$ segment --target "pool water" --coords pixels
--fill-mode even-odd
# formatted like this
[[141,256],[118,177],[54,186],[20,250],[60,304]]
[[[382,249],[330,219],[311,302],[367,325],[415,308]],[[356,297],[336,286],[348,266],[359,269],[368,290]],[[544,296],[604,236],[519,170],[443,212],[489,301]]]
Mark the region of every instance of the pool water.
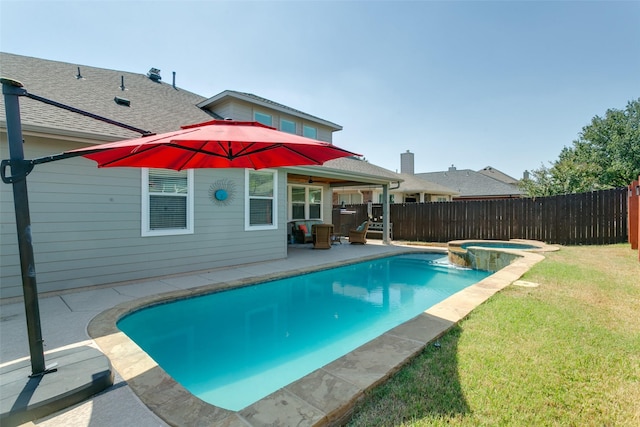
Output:
[[139,310],[121,319],[117,326],[132,339],[170,375],[192,393],[204,401],[229,410],[239,410],[344,355],[398,325],[412,318],[451,295],[487,277],[491,273],[453,267],[442,254],[419,253],[400,255],[297,276],[197,297],[179,300]]

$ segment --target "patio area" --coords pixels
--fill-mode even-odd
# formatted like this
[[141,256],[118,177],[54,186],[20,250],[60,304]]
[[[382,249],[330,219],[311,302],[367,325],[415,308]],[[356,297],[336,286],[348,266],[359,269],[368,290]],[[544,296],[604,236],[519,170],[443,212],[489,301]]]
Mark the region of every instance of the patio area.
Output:
[[[95,317],[104,313],[91,323],[93,328],[108,328],[107,322],[96,324],[109,317],[105,312],[121,304],[136,304],[138,299],[148,299],[162,293],[179,294],[202,288],[231,287],[251,282],[341,265],[346,262],[410,251],[446,251],[442,248],[393,245],[384,245],[374,240],[365,245],[335,244],[328,250],[314,250],[311,245],[289,245],[288,259],[196,272],[192,274],[167,277],[52,295],[41,295],[40,305],[45,351],[54,351],[62,348],[89,345],[100,349],[109,356],[116,372],[114,385],[104,392],[78,405],[27,425],[48,426],[128,426],[134,423],[138,426],[168,426],[162,418],[176,425],[193,425],[196,420],[207,425],[233,426],[294,425],[320,425],[331,424],[348,415],[351,405],[368,388],[384,380],[426,345],[496,292],[516,280],[535,263],[542,259],[542,255],[529,253],[502,270],[429,309],[422,315],[400,326],[308,376],[238,412],[227,411],[205,404],[192,396],[173,402],[150,402],[149,393],[143,393],[139,371],[125,372],[126,360],[114,358],[114,350],[98,338],[99,348],[87,332],[88,325]],[[24,308],[21,301],[3,301],[0,328],[0,367],[27,357],[29,353]],[[148,369],[156,374],[159,369]]]

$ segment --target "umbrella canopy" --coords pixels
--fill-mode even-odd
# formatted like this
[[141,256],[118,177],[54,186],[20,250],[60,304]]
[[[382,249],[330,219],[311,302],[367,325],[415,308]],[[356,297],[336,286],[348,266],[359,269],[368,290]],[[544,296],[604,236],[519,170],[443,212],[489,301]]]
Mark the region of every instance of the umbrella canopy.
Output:
[[66,152],[67,155],[80,155],[97,162],[99,167],[138,167],[163,168],[177,170],[200,168],[250,168],[257,169],[273,167],[312,165],[320,165],[329,160],[337,158],[358,155],[331,144],[280,131],[257,122],[247,122],[224,120],[214,120],[205,123],[183,126],[182,130],[161,134],[83,148]]

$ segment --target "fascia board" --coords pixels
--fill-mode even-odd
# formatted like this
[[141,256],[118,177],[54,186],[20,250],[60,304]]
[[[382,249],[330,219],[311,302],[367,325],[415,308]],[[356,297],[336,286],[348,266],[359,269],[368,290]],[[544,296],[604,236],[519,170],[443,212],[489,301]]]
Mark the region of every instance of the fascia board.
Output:
[[325,167],[319,167],[310,166],[306,167],[290,167],[284,168],[287,172],[304,175],[311,175],[321,177],[337,179],[343,179],[347,181],[356,181],[368,184],[377,184],[382,185],[401,182],[404,180],[400,179],[394,179],[371,175],[346,171],[337,169],[333,169]]
[[[63,140],[88,144],[93,144],[116,141],[135,138],[141,135],[136,134],[131,134],[131,136],[119,136],[107,135],[95,133],[53,128],[45,126],[33,125],[22,123],[22,134],[25,136],[32,136],[52,139]],[[2,129],[6,132],[7,126],[5,121],[0,121],[0,129]]]

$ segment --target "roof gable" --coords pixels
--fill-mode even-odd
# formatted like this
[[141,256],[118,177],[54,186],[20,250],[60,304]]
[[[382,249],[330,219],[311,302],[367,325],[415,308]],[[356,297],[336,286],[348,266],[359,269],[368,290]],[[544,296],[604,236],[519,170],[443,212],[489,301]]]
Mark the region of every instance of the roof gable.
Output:
[[478,173],[485,175],[508,184],[517,184],[518,180],[491,166],[488,166],[478,171]]
[[245,101],[255,105],[285,113],[297,117],[316,123],[320,124],[329,128],[333,131],[343,130],[342,126],[287,106],[253,94],[249,93],[230,90],[226,90],[218,94],[199,103],[198,107],[205,109],[212,109],[219,104],[232,99]]

